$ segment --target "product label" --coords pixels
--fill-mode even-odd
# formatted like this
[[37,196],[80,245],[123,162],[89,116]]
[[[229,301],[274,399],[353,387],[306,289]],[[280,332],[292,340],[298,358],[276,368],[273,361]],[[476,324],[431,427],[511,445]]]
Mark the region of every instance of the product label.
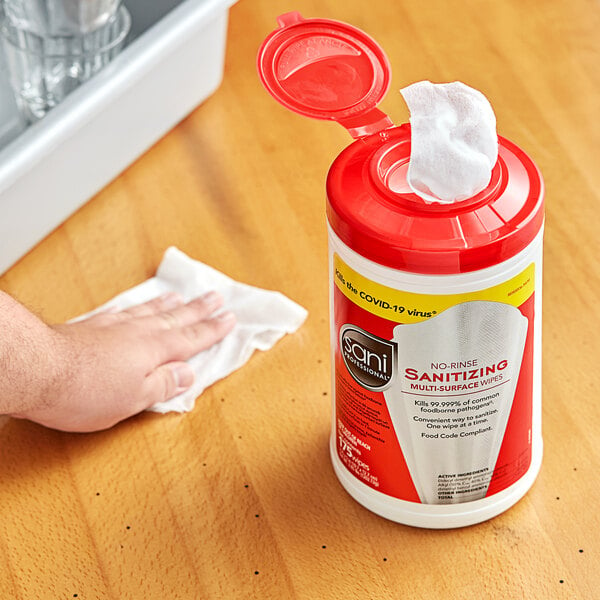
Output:
[[516,276],[496,286],[474,292],[450,295],[433,295],[409,293],[376,283],[353,270],[334,254],[334,316],[337,339],[335,351],[335,389],[337,454],[350,473],[372,488],[399,499],[430,504],[449,504],[475,500],[497,493],[519,480],[531,465],[531,449],[534,301],[535,267],[533,263]]

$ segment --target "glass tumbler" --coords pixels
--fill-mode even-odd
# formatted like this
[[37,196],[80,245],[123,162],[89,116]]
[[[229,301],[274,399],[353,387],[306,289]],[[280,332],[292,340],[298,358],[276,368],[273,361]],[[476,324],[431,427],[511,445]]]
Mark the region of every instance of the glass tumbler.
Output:
[[121,0],[3,0],[6,16],[17,28],[35,33],[41,36],[54,36],[79,35],[91,32],[106,24],[116,13],[121,4]]
[[89,79],[118,55],[124,45],[131,26],[131,16],[122,4],[113,15],[102,25],[91,31],[85,33],[61,35],[43,35],[19,26],[6,14],[0,27],[0,33],[7,63],[10,81],[21,114],[27,122],[35,122],[44,116],[82,83]]

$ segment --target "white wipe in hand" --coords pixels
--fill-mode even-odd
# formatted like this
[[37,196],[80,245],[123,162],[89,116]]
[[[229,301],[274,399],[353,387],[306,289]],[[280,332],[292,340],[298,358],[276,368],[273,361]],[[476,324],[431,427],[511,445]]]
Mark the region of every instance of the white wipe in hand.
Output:
[[223,340],[188,360],[195,372],[195,381],[191,388],[170,400],[153,405],[148,410],[161,413],[171,412],[187,412],[193,409],[196,399],[206,388],[244,365],[255,350],[268,350],[286,334],[295,332],[306,319],[307,311],[279,292],[261,289],[235,281],[224,274],[207,265],[192,259],[174,247],[169,247],[166,252],[155,276],[119,295],[82,318],[109,309],[121,310],[150,300],[168,292],[178,292],[186,302],[214,289],[224,297],[224,310],[230,310],[235,314],[237,321],[235,328]]
[[451,203],[470,198],[483,190],[490,182],[492,170],[498,158],[498,144],[495,115],[489,101],[482,93],[459,82],[443,84],[434,84],[428,81],[421,81],[402,89],[401,92],[410,110],[411,136],[411,154],[407,177],[408,184],[415,193],[428,202]]

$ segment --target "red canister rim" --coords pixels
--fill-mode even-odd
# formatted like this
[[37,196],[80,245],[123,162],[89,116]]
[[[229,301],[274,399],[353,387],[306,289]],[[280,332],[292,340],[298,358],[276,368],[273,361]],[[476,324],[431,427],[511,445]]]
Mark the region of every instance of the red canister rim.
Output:
[[391,268],[422,274],[456,274],[478,270],[500,263],[516,255],[533,240],[543,225],[543,183],[539,170],[525,152],[505,138],[499,137],[499,157],[487,188],[472,198],[452,204],[428,204],[410,190],[405,180],[410,156],[410,126],[406,124],[362,138],[345,149],[332,164],[327,181],[327,216],[333,231],[351,249],[368,259]]

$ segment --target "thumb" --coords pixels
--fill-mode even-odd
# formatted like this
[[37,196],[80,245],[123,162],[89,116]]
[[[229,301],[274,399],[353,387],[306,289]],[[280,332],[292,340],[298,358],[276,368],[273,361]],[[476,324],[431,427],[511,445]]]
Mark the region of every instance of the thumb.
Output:
[[163,402],[181,393],[186,390],[193,384],[195,377],[193,369],[185,362],[170,362],[160,366],[148,374],[145,379],[142,388],[142,396],[145,409],[159,402]]

